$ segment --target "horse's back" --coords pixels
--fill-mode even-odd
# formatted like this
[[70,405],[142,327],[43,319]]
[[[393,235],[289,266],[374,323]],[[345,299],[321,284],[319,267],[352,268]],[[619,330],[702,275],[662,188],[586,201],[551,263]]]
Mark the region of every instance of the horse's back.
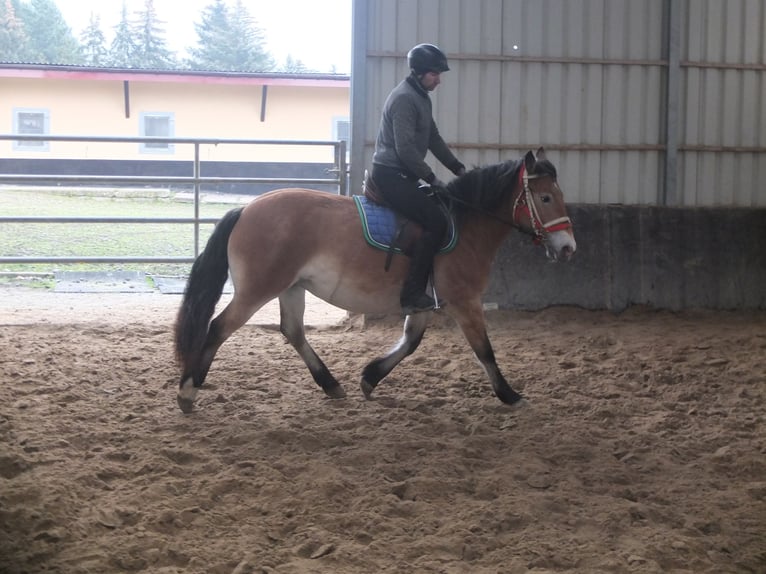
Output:
[[334,205],[339,207],[345,204],[352,205],[352,199],[349,197],[321,191],[304,188],[284,188],[282,189],[272,190],[257,197],[248,204],[245,208],[249,208],[259,205],[277,205],[288,204],[292,205],[299,203],[308,207],[315,205]]
[[333,246],[355,235],[361,236],[361,226],[352,198],[308,189],[288,188],[269,192],[260,196],[246,205],[239,220],[230,237],[228,250],[233,270],[247,261],[263,270],[274,266],[299,268],[319,254],[334,252]]
[[329,227],[343,222],[352,223],[355,209],[351,198],[314,190],[297,188],[287,188],[269,192],[258,197],[245,206],[235,233],[248,235],[252,234],[287,237],[294,232],[297,235],[305,235],[313,231],[319,235]]

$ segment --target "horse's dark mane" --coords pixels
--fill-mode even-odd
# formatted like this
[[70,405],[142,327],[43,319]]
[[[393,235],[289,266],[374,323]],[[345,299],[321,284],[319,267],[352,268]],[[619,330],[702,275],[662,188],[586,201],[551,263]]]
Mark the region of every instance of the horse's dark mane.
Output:
[[[451,181],[447,186],[448,194],[457,199],[452,207],[459,221],[468,213],[475,208],[485,211],[493,212],[500,206],[502,202],[513,190],[518,180],[519,171],[523,163],[523,159],[516,159],[497,164],[475,168],[463,175]],[[536,162],[533,174],[538,175],[549,175],[556,179],[556,170],[552,163],[546,159]]]
[[512,191],[515,182],[522,162],[521,160],[510,160],[503,163],[472,169],[465,174],[453,180],[446,186],[450,195],[456,198],[454,208],[456,215],[461,216],[471,210],[471,206],[489,211],[497,209],[506,195]]

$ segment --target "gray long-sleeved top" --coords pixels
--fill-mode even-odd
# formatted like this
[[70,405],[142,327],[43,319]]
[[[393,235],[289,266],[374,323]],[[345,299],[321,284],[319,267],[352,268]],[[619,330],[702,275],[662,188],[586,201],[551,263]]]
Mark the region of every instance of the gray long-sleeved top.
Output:
[[409,76],[398,85],[389,95],[385,103],[372,160],[374,164],[400,169],[410,175],[430,183],[435,177],[432,170],[424,161],[427,151],[431,151],[438,160],[453,172],[460,163],[450,150],[440,135],[432,116],[432,104],[427,91],[422,88],[415,77]]

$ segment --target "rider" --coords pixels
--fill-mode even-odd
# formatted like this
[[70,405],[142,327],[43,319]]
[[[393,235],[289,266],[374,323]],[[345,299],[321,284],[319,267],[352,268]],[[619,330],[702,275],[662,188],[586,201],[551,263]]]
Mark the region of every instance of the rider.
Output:
[[439,48],[431,44],[417,44],[407,55],[410,74],[392,90],[385,102],[372,161],[372,177],[381,194],[393,209],[421,225],[424,231],[414,250],[408,276],[405,280],[400,295],[400,304],[405,315],[435,309],[435,302],[425,291],[433,261],[447,230],[447,220],[438,205],[419,188],[419,179],[435,187],[445,187],[424,160],[428,151],[457,176],[465,174],[465,167],[452,153],[440,135],[432,116],[432,105],[429,95],[440,83],[440,74],[449,70],[446,56]]

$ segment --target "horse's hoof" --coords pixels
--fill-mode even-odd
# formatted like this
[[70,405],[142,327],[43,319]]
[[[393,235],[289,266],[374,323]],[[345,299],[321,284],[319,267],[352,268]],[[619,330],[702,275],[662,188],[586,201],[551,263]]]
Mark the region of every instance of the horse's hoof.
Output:
[[325,390],[326,395],[331,399],[342,399],[347,397],[346,393],[343,387],[339,384],[329,390]]
[[520,399],[513,403],[509,405],[511,408],[516,409],[524,409],[529,408],[530,405],[528,401],[523,397],[520,398]]
[[364,395],[365,399],[370,400],[373,392],[376,387],[363,379],[360,384],[361,389]]
[[190,414],[193,410],[193,405],[194,403],[192,399],[182,397],[182,396],[178,395],[177,398],[178,405],[184,414]]

